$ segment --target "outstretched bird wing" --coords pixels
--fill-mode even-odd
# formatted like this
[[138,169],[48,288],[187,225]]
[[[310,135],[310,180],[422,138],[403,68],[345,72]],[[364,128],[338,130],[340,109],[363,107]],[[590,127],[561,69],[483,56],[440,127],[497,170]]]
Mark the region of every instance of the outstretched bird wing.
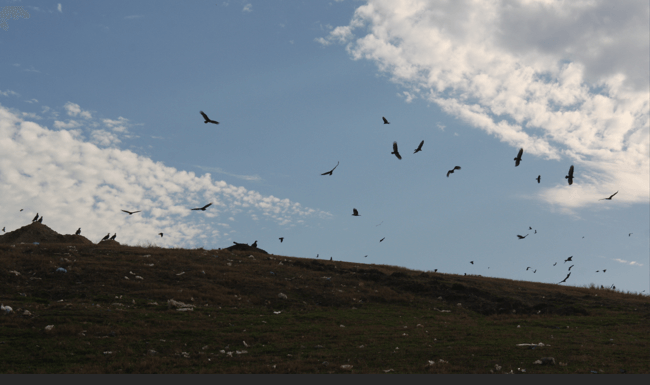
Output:
[[205,120],[204,124],[205,123],[210,123],[219,124],[219,122],[209,119],[209,117],[202,111],[200,111],[201,114]]
[[337,168],[340,162],[337,162],[337,165],[331,170],[327,172],[320,174],[323,175],[332,175],[333,171]]
[[518,166],[520,163],[522,159],[521,158],[523,154],[523,148],[520,148],[519,152],[518,153],[516,158],[514,159],[516,162],[515,166]]
[[422,148],[424,141],[423,139],[417,148],[414,152],[414,154],[418,152],[422,151]]
[[398,151],[398,146],[396,141],[394,141],[393,146],[393,152],[390,154],[394,154],[397,158],[401,160],[402,158]]

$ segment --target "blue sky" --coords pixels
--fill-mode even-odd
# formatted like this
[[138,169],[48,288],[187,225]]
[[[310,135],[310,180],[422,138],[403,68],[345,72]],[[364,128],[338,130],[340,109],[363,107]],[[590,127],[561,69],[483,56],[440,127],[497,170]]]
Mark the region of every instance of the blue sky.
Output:
[[[122,244],[215,249],[257,240],[260,247],[274,254],[403,266],[416,269],[556,283],[565,278],[573,255],[570,285],[604,285],[630,291],[650,291],[650,172],[648,3],[639,1],[572,3],[545,1],[508,2],[362,1],[74,2],[4,1],[0,7],[22,7],[30,18],[8,17],[0,33],[0,180],[2,225],[9,231],[28,224],[37,211],[55,232],[71,234],[81,226],[82,234],[95,242],[111,231]],[[574,164],[576,181],[570,187],[564,177]],[[221,124],[203,124],[200,110]],[[518,149],[525,148],[520,167],[513,166]],[[390,155],[395,140],[403,159]],[[213,202],[205,212],[189,210]],[[332,176],[320,176],[339,163]],[[423,139],[423,152],[412,153]],[[130,216],[120,210],[143,210]],[[598,201],[618,191],[613,200]],[[463,168],[445,176],[455,165]]]

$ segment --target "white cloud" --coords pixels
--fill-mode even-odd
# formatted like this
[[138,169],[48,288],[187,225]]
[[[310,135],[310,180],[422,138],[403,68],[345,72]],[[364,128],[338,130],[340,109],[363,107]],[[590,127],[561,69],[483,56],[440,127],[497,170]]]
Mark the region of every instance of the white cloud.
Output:
[[5,96],[19,96],[19,94],[11,90],[3,91],[0,90],[0,95]]
[[246,3],[242,11],[245,12],[252,12],[252,4],[248,3]]
[[[302,218],[314,216],[326,217],[331,215],[321,211],[303,207],[298,203],[262,194],[212,179],[209,174],[201,176],[171,168],[129,151],[112,148],[102,148],[81,140],[79,131],[50,130],[30,121],[25,121],[0,104],[0,193],[4,201],[0,213],[8,230],[27,225],[36,211],[45,217],[44,223],[56,231],[69,234],[81,226],[83,235],[96,242],[109,231],[118,234],[117,240],[131,245],[152,242],[164,246],[194,247],[207,245],[215,247],[218,240],[225,235],[217,230],[218,223],[228,219],[234,222],[243,205],[277,223],[292,223]],[[204,212],[191,211],[189,208],[202,206],[208,202],[214,204]],[[134,216],[122,215],[121,209],[135,209],[143,211]],[[102,130],[93,130],[93,139],[99,140]],[[103,134],[110,143],[112,133],[103,130]],[[159,232],[165,233],[164,239],[157,236]]]
[[38,103],[38,100],[33,98],[29,100],[24,101],[31,104],[34,103]]
[[67,129],[79,127],[82,126],[80,122],[74,120],[70,120],[67,122],[60,121],[56,120],[54,123],[54,127],[58,129]]
[[62,12],[62,7],[61,3],[58,3],[57,8],[57,9],[61,14]]
[[210,171],[230,176],[235,177],[239,179],[250,181],[261,181],[262,179],[260,176],[256,175],[240,175],[229,173],[217,167],[208,167],[196,165],[194,166],[204,171]]
[[68,115],[74,117],[79,116],[87,119],[91,119],[92,117],[91,113],[89,111],[85,111],[81,109],[79,105],[71,102],[67,102],[64,106],[65,109]]
[[106,147],[119,144],[121,141],[116,135],[107,131],[100,129],[91,131],[91,142],[99,146],[104,146]]
[[650,197],[650,73],[649,3],[636,1],[621,1],[615,7],[603,0],[566,2],[561,0],[529,1],[493,1],[469,0],[449,2],[434,2],[422,0],[370,0],[357,9],[349,25],[336,27],[324,38],[317,39],[321,44],[344,43],[353,59],[370,59],[394,81],[403,85],[411,95],[435,102],[445,111],[517,148],[523,147],[527,154],[563,161],[576,166],[576,179],[570,191],[565,185],[548,188],[539,197],[549,203],[570,207],[578,207],[594,203],[593,197],[621,189],[619,201],[646,203]]
[[612,260],[614,260],[614,261],[625,264],[628,264],[632,266],[642,266],[644,265],[635,261],[629,261],[618,258]]
[[111,129],[116,132],[123,133],[127,132],[127,126],[129,123],[128,119],[124,118],[120,116],[117,120],[105,119],[102,120],[106,127]]

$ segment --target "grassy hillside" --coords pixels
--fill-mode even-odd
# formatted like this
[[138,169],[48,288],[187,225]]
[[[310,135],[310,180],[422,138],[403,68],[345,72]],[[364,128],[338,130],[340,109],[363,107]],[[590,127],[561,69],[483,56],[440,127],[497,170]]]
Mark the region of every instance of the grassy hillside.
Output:
[[[248,251],[163,249],[121,246],[117,242],[14,244],[0,242],[0,302],[13,308],[13,313],[0,315],[0,373],[482,373],[621,373],[650,373],[650,299],[646,296],[626,294],[607,289],[585,288],[407,270],[400,267],[293,258]],[[554,357],[556,365],[533,364],[542,357]],[[545,346],[516,346],[541,342]],[[187,305],[179,305],[168,304],[173,299]]]

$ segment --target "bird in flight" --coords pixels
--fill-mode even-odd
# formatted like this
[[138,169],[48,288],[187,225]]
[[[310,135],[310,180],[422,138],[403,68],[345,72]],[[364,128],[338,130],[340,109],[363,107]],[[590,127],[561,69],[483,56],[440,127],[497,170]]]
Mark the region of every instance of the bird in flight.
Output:
[[527,271],[532,267],[527,267],[526,270]]
[[628,237],[629,236],[630,237],[633,233],[629,233]]
[[38,212],[34,218],[33,218],[32,222],[34,222],[38,220],[39,216]]
[[474,261],[470,261],[471,264],[474,264]]
[[518,153],[516,158],[514,158],[515,162],[515,167],[519,166],[520,163],[522,159],[521,158],[523,154],[523,148],[520,148],[519,152]]
[[357,209],[355,208],[353,208],[353,212],[352,216],[360,216]]
[[568,271],[572,270],[570,269],[576,265],[571,265],[568,270]]
[[532,227],[529,226],[529,230],[532,230]]
[[556,266],[557,262],[555,263],[554,264],[553,266]]
[[208,123],[219,124],[219,122],[209,119],[207,115],[202,111],[200,111],[201,114],[205,120],[204,123],[206,124]]
[[616,192],[610,196],[606,198],[598,199],[601,200],[612,200],[612,199],[618,192],[618,191]]
[[573,175],[574,171],[574,167],[572,164],[571,166],[568,173],[569,174],[564,177],[568,180],[568,184],[571,185],[572,185],[574,176]]
[[385,238],[386,237],[382,238],[379,242],[381,243]]
[[110,235],[110,233],[109,233],[101,240],[104,241],[105,241],[109,239]]
[[522,239],[526,238],[529,234],[528,234],[525,236],[517,235],[518,239]]
[[284,237],[280,237],[279,239],[282,244]]
[[538,183],[539,184],[541,180],[541,175],[538,175],[538,177],[536,179]]
[[572,261],[572,256],[569,257],[569,258],[564,261],[565,264],[567,261]]
[[384,125],[385,124],[390,124],[390,121],[389,123],[385,117],[382,117]]
[[418,152],[422,151],[422,147],[424,143],[424,140],[422,140],[417,148],[415,149],[414,154]]
[[603,269],[603,273],[607,272],[606,271],[606,269]]
[[367,258],[368,255],[365,255],[364,258]]
[[116,232],[112,237],[108,238],[111,240],[115,240],[116,236]]
[[157,234],[161,236],[161,239],[163,237],[163,233],[159,233]]
[[462,168],[459,166],[455,166],[453,169],[448,171],[447,174],[447,176],[448,178],[451,173],[454,173],[455,170],[459,170]]
[[534,230],[534,233],[537,234],[537,230]]
[[535,269],[533,273],[536,273],[536,269]]
[[332,170],[331,170],[327,172],[320,174],[323,175],[332,175],[333,171],[338,167],[339,163],[338,161],[337,164]]
[[394,141],[393,146],[393,152],[390,153],[393,154],[397,157],[397,158],[401,160],[402,158],[398,151],[398,146],[396,141]]
[[201,208],[194,208],[190,210],[198,210],[205,211],[207,207],[210,207],[208,206],[212,205],[212,203],[210,203],[206,205]]
[[120,210],[122,211],[129,214],[129,215],[133,215],[131,214],[142,212],[140,211],[135,211],[131,212],[126,210]]
[[565,282],[569,277],[571,275],[570,271],[569,274],[565,277],[566,278],[558,283],[558,284],[561,283]]
[[80,235],[81,231],[80,227],[75,233],[75,235]]

